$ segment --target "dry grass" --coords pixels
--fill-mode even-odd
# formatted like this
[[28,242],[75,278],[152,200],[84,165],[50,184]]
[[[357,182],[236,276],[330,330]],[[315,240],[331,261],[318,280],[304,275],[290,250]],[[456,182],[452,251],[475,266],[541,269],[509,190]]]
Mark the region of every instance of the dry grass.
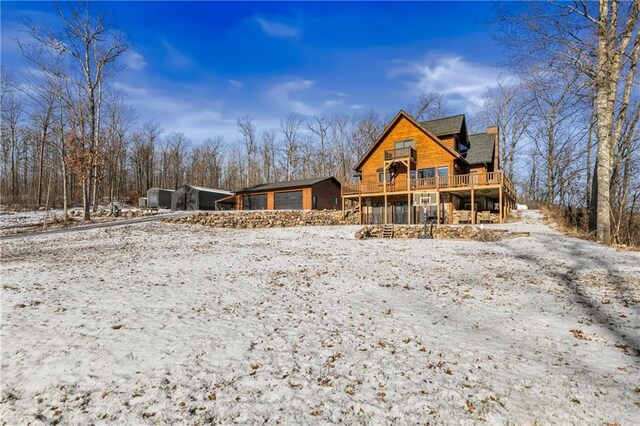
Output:
[[[557,230],[569,236],[595,242],[597,242],[595,234],[587,230],[587,222],[588,218],[585,216],[582,220],[572,221],[567,219],[566,209],[562,207],[552,206],[542,206],[540,209],[544,216],[545,223],[554,225]],[[635,245],[613,244],[610,246],[619,250],[631,251],[640,252],[640,246]]]

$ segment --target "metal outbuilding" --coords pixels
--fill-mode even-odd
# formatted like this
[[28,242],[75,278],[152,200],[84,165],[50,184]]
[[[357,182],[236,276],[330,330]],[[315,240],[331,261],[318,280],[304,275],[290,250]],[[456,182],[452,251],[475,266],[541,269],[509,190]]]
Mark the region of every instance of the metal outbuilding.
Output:
[[200,187],[187,184],[173,192],[172,196],[171,205],[171,210],[217,210],[216,202],[233,195],[233,193],[224,190]]
[[158,188],[150,188],[147,192],[147,206],[168,209],[172,207],[172,195],[174,192],[174,190]]

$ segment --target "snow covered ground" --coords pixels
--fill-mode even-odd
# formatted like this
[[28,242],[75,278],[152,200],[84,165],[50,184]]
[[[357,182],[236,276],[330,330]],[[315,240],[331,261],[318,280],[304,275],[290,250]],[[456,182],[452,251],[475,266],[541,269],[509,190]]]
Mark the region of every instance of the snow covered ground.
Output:
[[[16,211],[8,209],[4,206],[0,205],[0,235],[8,235],[27,232],[42,231],[45,224],[48,230],[61,228],[63,225],[56,223],[56,219],[61,221],[64,217],[64,211],[60,209],[38,210],[30,210]],[[92,219],[94,223],[103,223],[121,221],[129,219],[125,216],[128,211],[136,212],[141,210],[135,207],[123,206],[121,209],[121,216],[116,217],[94,216]],[[78,225],[82,223],[82,218],[77,216],[69,218],[68,226]],[[83,209],[75,207],[68,210],[68,214],[79,213]],[[156,214],[164,214],[171,213],[170,209],[159,209]],[[110,210],[108,207],[100,206],[99,212],[106,212]]]
[[513,238],[494,243],[442,240],[354,240],[355,227],[334,227],[234,230],[162,223],[149,223],[0,242],[2,291],[0,423],[104,423],[133,424],[231,422],[244,423],[463,423],[604,423],[637,424],[640,417],[640,254],[607,248],[559,234],[543,224],[537,212],[530,211],[524,221],[498,226],[516,231],[531,231],[531,237]]
[[0,210],[0,230],[11,228],[15,228],[31,226],[42,225],[45,220],[50,221],[54,218],[63,218],[63,210],[59,209],[41,210],[12,211],[2,208]]

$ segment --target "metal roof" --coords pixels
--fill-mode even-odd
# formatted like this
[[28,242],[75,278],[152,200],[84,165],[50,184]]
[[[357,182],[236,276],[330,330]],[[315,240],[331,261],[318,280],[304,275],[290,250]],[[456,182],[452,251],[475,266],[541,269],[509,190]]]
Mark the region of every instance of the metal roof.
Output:
[[156,187],[152,187],[154,188],[149,188],[148,191],[156,191],[154,190],[163,191],[174,192],[174,189],[168,189]]
[[493,163],[494,147],[495,141],[494,136],[486,133],[481,133],[479,134],[469,135],[469,149],[464,159],[471,165],[478,164]]
[[283,189],[311,186],[323,181],[331,179],[335,181],[339,186],[340,184],[335,177],[322,177],[324,178],[319,178],[300,180],[288,181],[284,182],[270,183],[260,184],[249,187],[242,189],[237,192],[259,192]]
[[188,186],[199,191],[206,192],[216,193],[226,195],[234,195],[233,193],[228,191],[217,189],[208,188],[204,187],[200,187],[192,185],[187,184],[186,186]]
[[463,125],[464,119],[465,118],[464,114],[459,114],[461,115],[452,116],[421,122],[420,121],[420,125],[424,127],[430,131],[430,132],[439,137],[441,136],[453,134],[460,133]]

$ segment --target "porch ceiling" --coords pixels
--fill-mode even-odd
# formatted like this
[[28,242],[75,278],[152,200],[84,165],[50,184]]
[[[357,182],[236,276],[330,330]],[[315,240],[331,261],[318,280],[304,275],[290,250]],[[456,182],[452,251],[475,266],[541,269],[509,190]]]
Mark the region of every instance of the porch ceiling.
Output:
[[[478,197],[499,198],[499,189],[474,189],[474,197]],[[464,190],[462,191],[447,191],[447,193],[451,194],[463,199],[471,199],[471,190]]]

